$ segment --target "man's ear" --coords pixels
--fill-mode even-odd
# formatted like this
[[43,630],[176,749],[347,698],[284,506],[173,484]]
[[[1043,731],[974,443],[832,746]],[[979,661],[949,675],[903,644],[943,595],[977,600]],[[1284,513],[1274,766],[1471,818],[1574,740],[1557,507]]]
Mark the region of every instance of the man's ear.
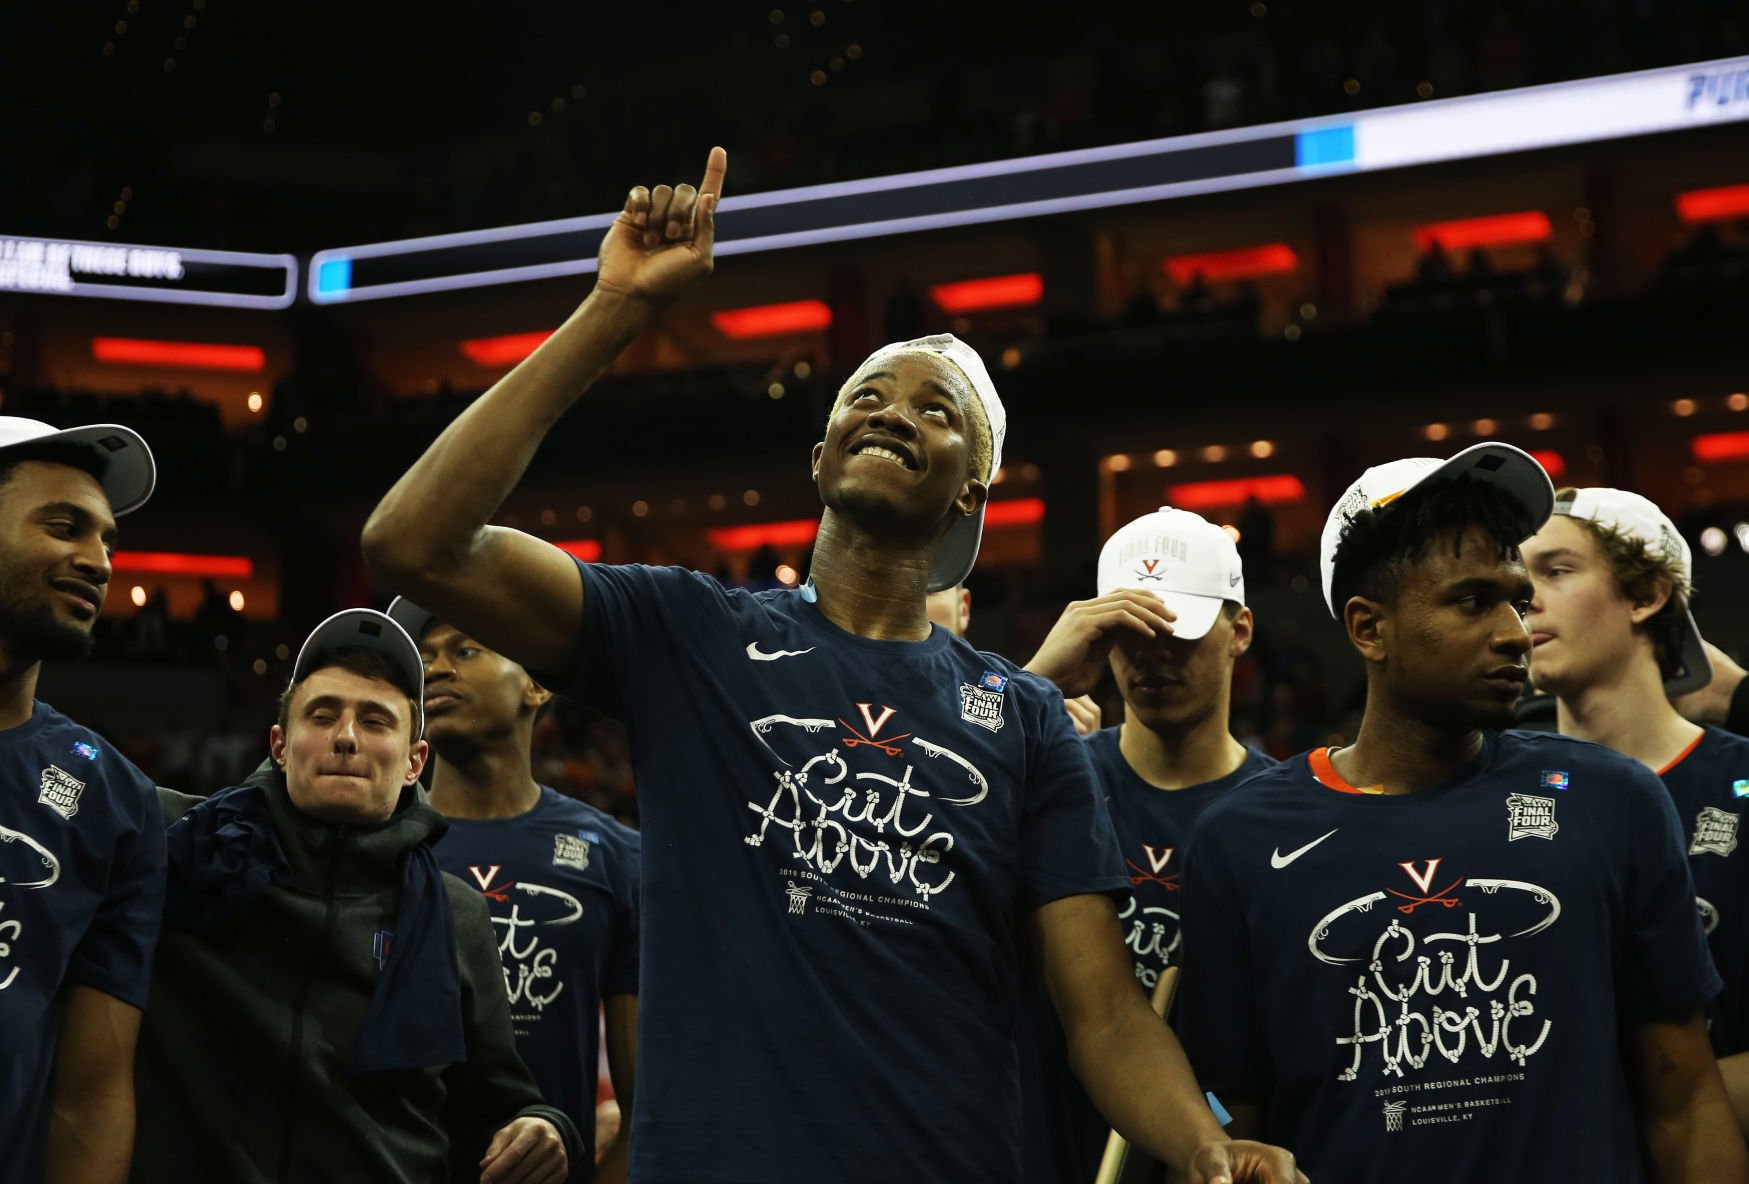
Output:
[[531,678],[526,680],[522,698],[524,708],[533,711],[537,711],[548,703],[553,697],[553,693]]
[[811,451],[811,478],[817,484],[820,474],[820,465],[825,447],[824,441],[815,443]]
[[1229,646],[1229,658],[1236,659],[1248,651],[1254,639],[1254,616],[1249,607],[1241,606],[1232,620],[1232,634]]
[[1364,597],[1356,596],[1349,599],[1344,606],[1343,619],[1351,643],[1367,662],[1382,663],[1388,658],[1390,636],[1390,622],[1382,604]]
[[413,742],[409,754],[408,771],[403,781],[404,786],[410,786],[419,780],[429,756],[429,745],[427,741],[420,739]]
[[286,759],[287,736],[285,730],[276,723],[270,729],[270,753],[273,760],[283,771],[285,767]]
[[1652,582],[1650,588],[1642,595],[1628,597],[1632,602],[1630,613],[1630,621],[1635,625],[1643,624],[1659,613],[1671,599],[1675,592],[1674,586],[1667,580],[1661,579]]
[[964,517],[970,517],[987,503],[989,490],[987,483],[969,477],[954,501]]

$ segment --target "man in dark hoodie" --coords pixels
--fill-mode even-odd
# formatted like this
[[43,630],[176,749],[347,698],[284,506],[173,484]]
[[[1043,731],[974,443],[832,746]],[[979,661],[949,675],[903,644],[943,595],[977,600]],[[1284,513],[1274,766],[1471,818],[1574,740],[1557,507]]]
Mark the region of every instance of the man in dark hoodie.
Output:
[[304,643],[270,737],[273,763],[242,785],[203,800],[161,789],[171,856],[166,915],[140,1053],[140,1117],[133,1180],[251,1184],[270,1181],[428,1182],[440,1179],[558,1183],[580,1144],[573,1124],[542,1099],[515,1051],[507,996],[489,916],[480,893],[440,871],[430,849],[447,825],[415,784],[428,754],[422,734],[422,671],[417,649],[405,631],[382,613],[354,608],[323,621]]

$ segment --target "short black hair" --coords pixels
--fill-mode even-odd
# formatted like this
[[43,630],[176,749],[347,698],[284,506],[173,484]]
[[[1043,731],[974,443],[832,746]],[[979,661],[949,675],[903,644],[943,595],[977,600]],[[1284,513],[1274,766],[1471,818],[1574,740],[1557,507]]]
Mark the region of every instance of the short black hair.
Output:
[[62,440],[50,440],[37,443],[27,443],[0,450],[0,489],[8,484],[19,465],[31,461],[47,462],[75,468],[85,472],[101,483],[107,474],[110,466],[109,458],[90,446]]
[[1381,603],[1395,603],[1404,566],[1419,561],[1434,542],[1449,542],[1455,555],[1461,555],[1464,536],[1472,527],[1493,541],[1501,561],[1519,557],[1518,541],[1531,533],[1523,506],[1500,488],[1464,475],[1424,489],[1415,489],[1387,506],[1360,509],[1345,528],[1336,548],[1331,591],[1337,616],[1349,599],[1358,596]]

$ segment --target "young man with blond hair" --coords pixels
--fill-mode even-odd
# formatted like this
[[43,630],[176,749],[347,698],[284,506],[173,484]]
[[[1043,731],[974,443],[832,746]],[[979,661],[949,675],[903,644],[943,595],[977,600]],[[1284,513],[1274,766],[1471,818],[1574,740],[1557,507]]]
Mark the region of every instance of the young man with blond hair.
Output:
[[1680,714],[1671,699],[1704,689],[1711,675],[1709,660],[1689,606],[1693,591],[1692,553],[1675,526],[1654,503],[1638,494],[1608,487],[1560,490],[1552,519],[1522,548],[1536,590],[1527,619],[1534,647],[1531,671],[1538,689],[1555,696],[1560,733],[1592,741],[1633,758],[1659,775],[1675,803],[1710,947],[1724,986],[1708,1012],[1710,1037],[1738,1120],[1749,1130],[1749,851],[1740,851],[1739,822],[1749,806],[1749,740],[1716,727],[1695,725]]

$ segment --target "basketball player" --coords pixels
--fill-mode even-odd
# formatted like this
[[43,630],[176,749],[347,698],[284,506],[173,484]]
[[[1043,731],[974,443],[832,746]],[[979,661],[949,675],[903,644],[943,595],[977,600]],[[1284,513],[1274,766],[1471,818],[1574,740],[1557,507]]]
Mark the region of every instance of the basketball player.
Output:
[[605,1003],[607,1056],[616,1097],[628,1106],[635,1095],[633,1076],[636,1049],[639,835],[595,808],[537,783],[530,754],[536,717],[552,696],[524,670],[402,597],[387,612],[416,641],[424,669],[425,736],[432,749],[429,803],[450,822],[433,850],[440,867],[483,892],[499,940],[518,1051],[546,1101],[569,1115],[586,1145],[570,1170],[574,1182],[594,1178],[604,1184],[626,1179],[626,1128],[600,1149],[594,1143],[602,1013]]
[[1534,645],[1533,670],[1537,688],[1555,696],[1560,733],[1606,745],[1657,772],[1675,803],[1712,955],[1725,987],[1709,1009],[1710,1035],[1739,1122],[1749,1127],[1749,853],[1739,853],[1738,824],[1749,798],[1749,741],[1716,727],[1700,727],[1681,717],[1670,698],[1701,690],[1712,672],[1688,603],[1693,592],[1691,551],[1674,525],[1648,498],[1616,488],[1563,489],[1556,498],[1554,516],[1522,547],[1536,590],[1527,621]]
[[0,802],[0,1178],[55,1184],[117,1184],[126,1178],[136,1126],[133,1061],[163,906],[165,850],[153,784],[109,743],[35,698],[42,662],[78,659],[89,653],[112,571],[117,517],[145,504],[156,482],[152,454],[137,433],[112,424],[58,430],[36,420],[0,416],[0,765],[5,783]]
[[645,839],[641,1065],[633,1118],[632,1178],[642,1184],[938,1181],[1007,1183],[1020,1176],[1018,1086],[1012,1037],[1022,948],[1036,943],[1088,1089],[1121,1129],[1197,1181],[1295,1179],[1280,1150],[1225,1139],[1168,1030],[1134,989],[1110,894],[1127,887],[1090,769],[1051,685],[930,626],[925,595],[961,582],[975,561],[990,478],[999,464],[1006,417],[981,359],[953,337],[927,338],[878,351],[846,383],[809,465],[825,506],[808,583],[752,595],[687,570],[580,564],[548,543],[488,524],[551,425],[651,320],[709,271],[726,155],[713,149],[702,186],[635,188],[603,244],[595,292],[546,343],[457,419],[382,501],[364,530],[365,555],[387,582],[542,679],[620,714],[631,730]]
[[1295,1151],[1314,1178],[1376,1184],[1417,1176],[1454,1180],[1746,1181],[1749,1161],[1708,1044],[1701,1009],[1719,987],[1696,913],[1677,817],[1664,788],[1645,767],[1600,747],[1546,734],[1503,732],[1528,675],[1530,583],[1517,548],[1549,518],[1554,498],[1546,472],[1521,450],[1490,441],[1440,460],[1401,460],[1367,470],[1329,513],[1320,550],[1325,599],[1366,664],[1367,705],[1353,746],[1315,751],[1257,776],[1203,812],[1191,837],[1184,879],[1184,967],[1179,1028],[1203,1081],[1233,1113],[1235,1131],[1265,1131]]
[[[1085,738],[1117,834],[1133,894],[1119,916],[1137,979],[1149,992],[1176,955],[1179,939],[1181,849],[1196,817],[1211,801],[1276,761],[1235,741],[1229,729],[1233,665],[1251,645],[1253,626],[1239,553],[1228,533],[1191,512],[1164,507],[1124,525],[1106,541],[1098,561],[1096,598],[1071,604],[1026,668],[1051,680],[1068,696],[1088,693],[1108,665],[1125,704],[1122,723]],[[1086,1184],[1097,1172],[1109,1129],[1070,1072],[1055,1017],[1042,1009],[1036,1020],[1041,1066],[1040,1103],[1048,1118],[1027,1128],[1038,1149],[1027,1158],[1031,1179]]]

